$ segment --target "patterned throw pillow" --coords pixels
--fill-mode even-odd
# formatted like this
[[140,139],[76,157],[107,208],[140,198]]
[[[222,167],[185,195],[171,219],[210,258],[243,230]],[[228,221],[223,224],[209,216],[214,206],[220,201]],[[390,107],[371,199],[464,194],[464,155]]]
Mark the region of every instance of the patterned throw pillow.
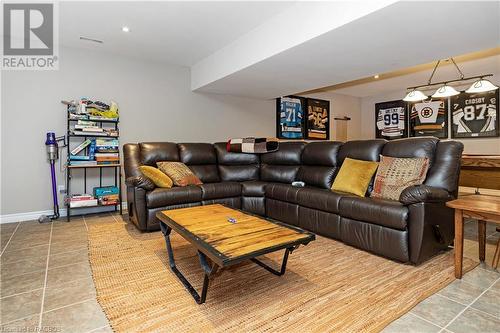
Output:
[[139,167],[140,171],[156,185],[156,187],[165,188],[170,188],[174,185],[172,181],[165,173],[158,169],[150,166],[146,166],[144,165]]
[[398,158],[383,156],[381,154],[378,170],[375,179],[373,190],[370,197],[377,198],[381,198],[394,200],[398,200],[402,191],[406,188],[413,185],[419,185],[424,182],[429,166],[429,158]]
[[172,179],[174,185],[183,187],[189,185],[198,185],[202,184],[201,180],[183,163],[179,162],[156,162],[159,169]]

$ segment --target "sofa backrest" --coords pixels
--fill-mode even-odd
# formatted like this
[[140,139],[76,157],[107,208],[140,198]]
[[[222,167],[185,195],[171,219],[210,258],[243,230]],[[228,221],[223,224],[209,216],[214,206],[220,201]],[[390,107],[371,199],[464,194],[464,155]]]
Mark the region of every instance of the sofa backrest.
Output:
[[340,168],[345,158],[349,158],[362,160],[369,161],[379,161],[379,156],[381,153],[383,148],[387,141],[382,139],[377,139],[373,140],[355,140],[346,142],[340,147],[338,155],[338,164]]
[[214,146],[217,158],[217,162],[219,174],[222,181],[242,181],[259,180],[259,171],[260,167],[259,164],[260,160],[259,155],[255,154],[227,152],[227,144],[223,142],[214,143]]
[[296,177],[301,164],[301,158],[302,152],[306,144],[305,142],[281,142],[278,151],[270,153],[262,154],[260,158],[261,162],[260,179],[264,181],[286,183],[290,183],[296,180]]
[[453,195],[457,195],[461,156],[464,144],[454,141],[441,141],[433,137],[421,137],[387,141],[378,139],[351,141],[345,143],[335,142],[281,142],[279,151],[260,155],[226,152],[226,143],[186,143],[178,144],[170,142],[147,142],[136,144],[125,144],[123,148],[125,177],[141,175],[138,166],[143,165],[155,166],[158,161],[182,161],[204,182],[261,180],[272,182],[290,183],[295,180],[303,181],[309,186],[329,188],[346,157],[363,160],[378,161],[380,155],[395,157],[426,157],[430,159],[430,167],[424,184],[445,189]]
[[429,164],[430,168],[432,168],[437,145],[439,139],[432,137],[419,137],[415,138],[408,138],[395,140],[387,142],[384,147],[381,154],[385,156],[401,158],[425,157],[429,159]]
[[464,147],[461,142],[453,141],[439,141],[437,145],[435,153],[433,166],[428,172],[426,179],[424,183],[427,185],[442,188],[453,194],[456,198],[458,193],[458,185],[461,162],[461,158]]
[[142,143],[139,143],[140,155],[140,165],[147,165],[155,167],[157,162],[166,161],[179,161],[179,155],[176,143],[168,142],[146,142]]
[[330,188],[332,184],[334,175],[337,169],[338,161],[338,152],[343,143],[339,142],[327,141],[329,142],[316,142],[308,143],[304,148],[301,157],[301,164],[297,176],[297,180],[302,181],[308,185],[323,188]]
[[196,176],[204,183],[211,183],[220,181],[217,165],[217,159],[214,147],[212,144],[206,143],[181,143],[177,145],[180,157],[180,161],[187,165]]

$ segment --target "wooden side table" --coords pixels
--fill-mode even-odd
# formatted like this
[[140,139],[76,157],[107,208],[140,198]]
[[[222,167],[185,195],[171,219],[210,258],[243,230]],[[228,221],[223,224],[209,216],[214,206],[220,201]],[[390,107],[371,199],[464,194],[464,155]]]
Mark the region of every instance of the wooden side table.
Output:
[[479,260],[485,261],[486,235],[486,222],[492,222],[500,225],[500,197],[484,195],[469,195],[446,203],[447,206],[455,209],[455,237],[454,241],[455,257],[455,277],[460,279],[462,275],[463,246],[464,236],[463,232],[464,218],[478,219]]

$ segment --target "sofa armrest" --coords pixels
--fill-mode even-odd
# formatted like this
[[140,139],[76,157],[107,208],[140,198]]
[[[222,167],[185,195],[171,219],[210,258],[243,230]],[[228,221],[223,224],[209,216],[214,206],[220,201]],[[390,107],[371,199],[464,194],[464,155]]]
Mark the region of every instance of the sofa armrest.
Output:
[[129,186],[134,187],[141,188],[148,191],[152,190],[156,187],[154,183],[148,178],[144,176],[140,175],[141,176],[134,176],[128,177],[125,181],[126,185]]
[[447,191],[443,189],[435,187],[424,185],[416,185],[405,188],[400,196],[399,201],[406,205],[423,202],[427,203],[444,202],[448,201],[453,199],[453,196]]

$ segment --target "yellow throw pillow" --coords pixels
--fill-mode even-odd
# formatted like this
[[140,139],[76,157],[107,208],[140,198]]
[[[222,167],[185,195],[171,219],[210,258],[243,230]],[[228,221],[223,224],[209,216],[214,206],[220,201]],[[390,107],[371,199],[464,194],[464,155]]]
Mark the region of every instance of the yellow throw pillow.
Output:
[[200,179],[183,163],[179,162],[156,162],[159,169],[172,179],[174,185],[178,186],[197,185],[201,185],[202,183]]
[[163,188],[171,188],[173,185],[173,180],[160,170],[156,168],[150,166],[146,166],[144,165],[139,167],[140,171],[148,178],[158,187]]
[[362,197],[364,197],[370,182],[378,167],[378,163],[376,162],[359,160],[346,158],[343,163],[339,172],[336,177],[331,189],[332,190],[350,193]]

